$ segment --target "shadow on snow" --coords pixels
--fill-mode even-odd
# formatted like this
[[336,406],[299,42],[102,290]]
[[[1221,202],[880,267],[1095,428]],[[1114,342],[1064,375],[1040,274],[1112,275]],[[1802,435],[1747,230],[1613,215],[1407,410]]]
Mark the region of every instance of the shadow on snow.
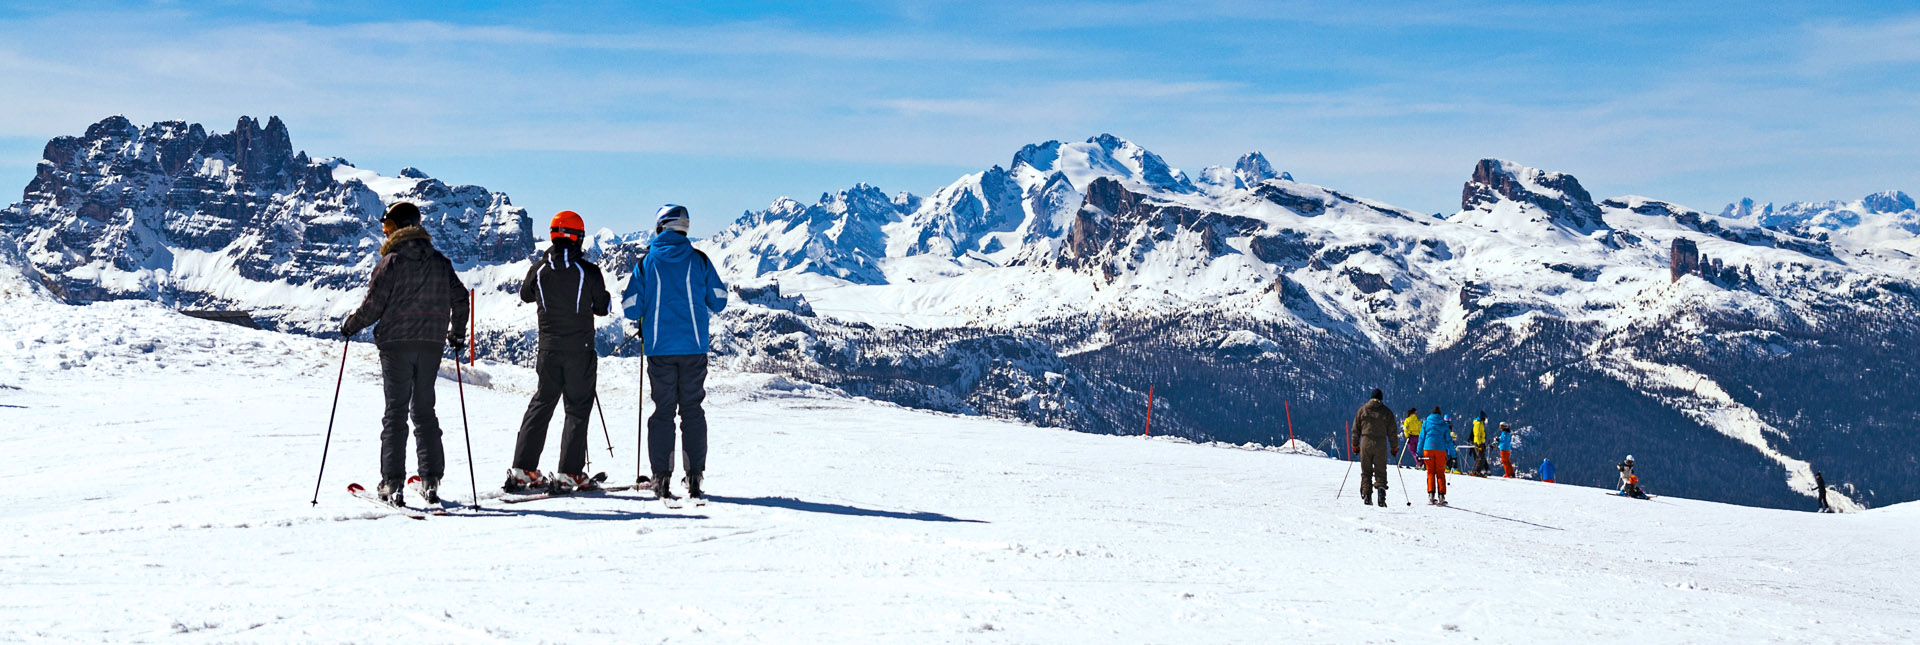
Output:
[[715,496],[708,496],[709,500],[713,502],[786,509],[809,512],[851,516],[875,517],[935,522],[989,523],[984,521],[957,518],[942,514],[929,512],[903,512],[868,509],[844,505],[806,501],[783,497],[760,497],[746,498]]

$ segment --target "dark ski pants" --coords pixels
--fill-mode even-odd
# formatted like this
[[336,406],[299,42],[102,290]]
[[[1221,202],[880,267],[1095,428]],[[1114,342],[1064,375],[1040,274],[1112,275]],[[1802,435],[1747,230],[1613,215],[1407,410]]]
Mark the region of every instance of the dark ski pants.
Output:
[[537,389],[526,410],[516,442],[512,467],[530,471],[537,469],[555,408],[564,402],[565,417],[561,435],[561,455],[557,472],[569,474],[585,474],[588,428],[596,394],[597,374],[597,355],[589,351],[577,352],[542,352],[536,356]]
[[678,414],[680,438],[685,452],[685,467],[687,472],[703,472],[707,453],[707,425],[702,405],[705,395],[704,383],[708,366],[708,357],[704,353],[691,355],[651,356],[646,358],[646,371],[655,409],[648,419],[648,450],[652,471],[656,473],[671,472],[673,468],[673,452],[675,441],[674,415]]
[[445,464],[441,431],[434,409],[435,398],[434,389],[441,352],[381,350],[380,357],[384,384],[385,406],[381,436],[381,477],[386,482],[403,482],[406,477],[405,451],[408,431],[407,418],[411,414],[416,441],[418,474],[424,479],[438,479],[443,476]]
[[1390,449],[1387,440],[1377,441],[1367,439],[1362,441],[1358,453],[1361,464],[1360,494],[1363,500],[1370,499],[1372,489],[1387,490],[1387,466]]

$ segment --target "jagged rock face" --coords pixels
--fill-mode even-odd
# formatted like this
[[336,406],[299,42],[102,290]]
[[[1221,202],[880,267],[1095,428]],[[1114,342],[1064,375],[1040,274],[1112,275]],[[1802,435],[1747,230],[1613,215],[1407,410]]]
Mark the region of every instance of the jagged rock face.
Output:
[[1572,175],[1542,171],[1494,159],[1483,159],[1476,165],[1472,177],[1464,186],[1461,207],[1464,212],[1493,207],[1503,200],[1531,205],[1547,213],[1552,220],[1576,231],[1589,232],[1609,228],[1599,209],[1589,194]]
[[848,190],[825,194],[812,207],[784,198],[765,211],[749,213],[710,240],[718,250],[714,258],[722,267],[737,274],[760,275],[781,272],[803,272],[829,276],[863,284],[884,282],[877,260],[886,256],[887,237],[881,228],[898,221],[920,203],[919,198],[904,194],[891,198],[864,182]]
[[450,187],[422,175],[409,190],[386,199],[362,182],[335,178],[344,161],[317,162],[293,148],[286,125],[274,116],[265,125],[243,116],[232,132],[209,135],[201,125],[173,121],[141,128],[116,115],[92,125],[83,136],[52,139],[21,202],[0,211],[0,226],[23,241],[26,254],[55,290],[71,302],[120,298],[195,299],[206,296],[196,278],[211,282],[217,266],[227,264],[244,280],[333,289],[351,288],[366,280],[382,235],[377,221],[392,198],[416,201],[444,253],[465,265],[522,259],[532,251],[527,215],[502,196],[473,186]]

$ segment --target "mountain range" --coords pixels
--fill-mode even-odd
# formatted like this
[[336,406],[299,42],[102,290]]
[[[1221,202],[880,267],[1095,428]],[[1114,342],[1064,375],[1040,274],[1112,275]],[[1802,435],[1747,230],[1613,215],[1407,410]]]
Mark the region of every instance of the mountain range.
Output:
[[[805,203],[784,197],[699,243],[734,286],[738,306],[717,320],[715,358],[728,369],[776,372],[902,405],[1104,433],[1139,432],[1152,388],[1154,432],[1235,443],[1299,441],[1336,451],[1345,422],[1375,386],[1396,410],[1443,410],[1513,424],[1524,471],[1551,457],[1563,482],[1610,486],[1615,462],[1631,453],[1654,492],[1782,508],[1808,508],[1817,470],[1844,507],[1920,499],[1920,458],[1899,449],[1920,413],[1900,396],[1915,387],[1916,253],[1920,253],[1920,212],[1904,192],[1880,192],[1858,201],[1761,205],[1744,200],[1713,214],[1638,195],[1595,200],[1574,176],[1486,158],[1467,172],[1459,211],[1437,217],[1296,180],[1257,153],[1189,175],[1125,138],[1025,145],[1006,164],[964,176],[924,197],[858,184]],[[0,211],[0,231],[17,240],[28,271],[62,300],[153,299],[181,308],[247,308],[273,329],[323,334],[355,303],[380,239],[377,218],[386,202],[419,202],[430,230],[476,291],[480,348],[503,361],[531,358],[532,312],[514,297],[528,258],[540,248],[527,214],[497,191],[447,184],[411,168],[391,177],[294,151],[284,123],[243,118],[229,134],[175,121],[139,127],[113,116],[78,137],[54,138],[21,201]],[[588,243],[618,289],[647,237],[601,230]],[[600,334],[604,350],[619,342],[622,321],[609,320]]]

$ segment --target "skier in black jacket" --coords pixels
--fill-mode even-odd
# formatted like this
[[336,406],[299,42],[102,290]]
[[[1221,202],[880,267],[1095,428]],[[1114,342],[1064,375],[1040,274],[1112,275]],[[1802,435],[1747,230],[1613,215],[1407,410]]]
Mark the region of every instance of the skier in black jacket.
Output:
[[417,445],[417,464],[425,501],[438,504],[437,488],[446,468],[440,430],[434,410],[434,384],[444,347],[452,346],[456,352],[464,346],[457,322],[468,316],[468,294],[449,260],[432,246],[430,234],[420,226],[421,216],[416,205],[398,201],[389,208],[381,221],[388,239],[380,249],[381,259],[373,271],[364,303],[343,322],[341,333],[350,338],[371,325],[379,349],[386,405],[381,436],[381,481],[378,491],[383,500],[403,505],[407,419],[410,411]]
[[[532,264],[520,291],[522,301],[538,304],[539,341],[536,362],[538,389],[529,404],[519,432],[512,465],[503,489],[512,493],[543,487],[566,491],[577,490],[592,485],[585,470],[587,429],[596,394],[597,360],[594,317],[610,314],[610,298],[600,268],[582,257],[581,245],[585,224],[574,211],[560,211],[550,224],[551,245],[546,254]],[[559,466],[554,477],[544,477],[536,470],[554,410],[563,401],[565,409]]]

